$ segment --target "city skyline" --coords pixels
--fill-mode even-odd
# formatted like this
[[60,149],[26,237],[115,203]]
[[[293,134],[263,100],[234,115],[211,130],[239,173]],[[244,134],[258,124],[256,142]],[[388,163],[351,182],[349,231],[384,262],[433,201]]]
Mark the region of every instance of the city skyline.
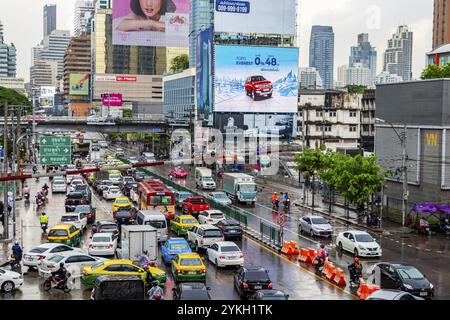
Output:
[[[378,67],[377,74],[381,71],[382,61],[387,42],[399,25],[407,24],[414,33],[413,64],[413,78],[419,78],[421,70],[425,67],[425,54],[431,51],[433,22],[433,0],[428,0],[415,3],[414,10],[402,11],[403,7],[411,3],[406,0],[399,0],[394,2],[385,0],[341,0],[337,2],[330,0],[301,0],[301,9],[300,67],[308,66],[309,46],[310,34],[312,25],[332,25],[335,33],[335,46],[334,75],[338,66],[348,63],[348,56],[349,48],[355,43],[355,39],[359,33],[368,33],[372,44],[378,51]],[[43,38],[42,29],[43,6],[54,2],[57,6],[57,29],[73,31],[74,9],[76,0],[35,0],[25,6],[18,2],[5,2],[2,6],[2,13],[0,19],[4,25],[6,42],[15,44],[17,51],[17,76],[28,80],[32,57],[31,48],[37,45]],[[21,24],[15,17],[18,11],[28,17],[27,24]],[[29,30],[40,30],[37,32],[29,32]],[[356,16],[354,12],[362,13]]]

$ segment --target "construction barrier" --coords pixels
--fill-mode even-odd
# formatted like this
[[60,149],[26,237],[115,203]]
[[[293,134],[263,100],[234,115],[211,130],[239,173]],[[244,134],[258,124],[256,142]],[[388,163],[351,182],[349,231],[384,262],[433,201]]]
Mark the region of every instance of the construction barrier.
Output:
[[333,281],[335,274],[335,265],[328,261],[325,261],[324,266],[322,272],[322,273],[328,280]]
[[306,263],[311,263],[312,261],[310,256],[309,255],[309,249],[307,248],[301,248],[299,252],[299,261]]
[[316,263],[315,259],[317,255],[317,251],[313,249],[309,248],[308,251],[309,249],[309,257],[312,264],[315,265]]
[[363,280],[361,280],[360,285],[357,292],[358,296],[360,300],[365,300],[374,292],[381,289],[380,288],[378,285],[370,285],[366,284]]
[[335,274],[334,279],[333,281],[339,286],[346,286],[346,282],[344,277],[345,277],[344,271],[340,268],[336,268],[335,270]]
[[283,243],[283,246],[280,252],[286,255],[295,255],[299,254],[299,250],[296,242],[294,241],[287,241]]

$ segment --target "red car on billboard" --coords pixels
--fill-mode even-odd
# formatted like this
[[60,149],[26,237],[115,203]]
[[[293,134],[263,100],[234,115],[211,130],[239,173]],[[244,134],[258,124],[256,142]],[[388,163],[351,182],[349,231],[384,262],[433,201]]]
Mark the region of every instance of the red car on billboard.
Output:
[[169,175],[170,175],[175,178],[187,178],[188,173],[187,169],[181,166],[176,166],[170,171]]
[[257,76],[252,76],[248,77],[245,84],[246,95],[252,97],[255,102],[259,97],[266,97],[271,98],[273,93],[273,86],[271,82],[260,75],[255,75]]

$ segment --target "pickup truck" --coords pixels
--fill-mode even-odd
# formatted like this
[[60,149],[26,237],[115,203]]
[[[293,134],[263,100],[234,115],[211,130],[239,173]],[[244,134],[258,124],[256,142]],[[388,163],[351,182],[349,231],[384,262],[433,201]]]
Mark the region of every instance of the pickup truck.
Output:
[[197,218],[198,218],[199,213],[211,209],[211,206],[208,204],[203,196],[191,196],[184,200],[182,204],[182,210],[183,214],[187,215],[191,215]]
[[65,202],[65,208],[66,212],[74,212],[77,205],[86,205],[90,204],[90,201],[86,198],[84,194],[80,192],[71,192],[67,194]]

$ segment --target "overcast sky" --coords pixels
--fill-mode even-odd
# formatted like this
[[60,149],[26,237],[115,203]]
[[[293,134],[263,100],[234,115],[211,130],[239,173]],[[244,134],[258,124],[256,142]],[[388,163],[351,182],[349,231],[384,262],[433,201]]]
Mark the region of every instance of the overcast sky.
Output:
[[[414,77],[418,77],[425,63],[425,53],[431,50],[432,36],[432,26],[433,0],[301,0],[301,29],[302,27],[300,53],[302,66],[307,66],[310,62],[308,57],[310,32],[312,24],[330,25],[334,27],[335,37],[335,69],[342,64],[347,64],[351,46],[356,44],[358,33],[367,32],[372,45],[376,46],[378,51],[378,72],[382,67],[382,56],[387,44],[387,40],[395,30],[398,25],[405,24],[409,25],[414,34],[413,71]],[[0,21],[4,24],[6,41],[14,43],[18,50],[18,76],[28,79],[31,60],[31,48],[40,42],[43,36],[42,18],[43,14],[43,6],[48,3],[56,3],[58,14],[57,28],[64,30],[73,30],[73,11],[75,0],[0,0]]]

